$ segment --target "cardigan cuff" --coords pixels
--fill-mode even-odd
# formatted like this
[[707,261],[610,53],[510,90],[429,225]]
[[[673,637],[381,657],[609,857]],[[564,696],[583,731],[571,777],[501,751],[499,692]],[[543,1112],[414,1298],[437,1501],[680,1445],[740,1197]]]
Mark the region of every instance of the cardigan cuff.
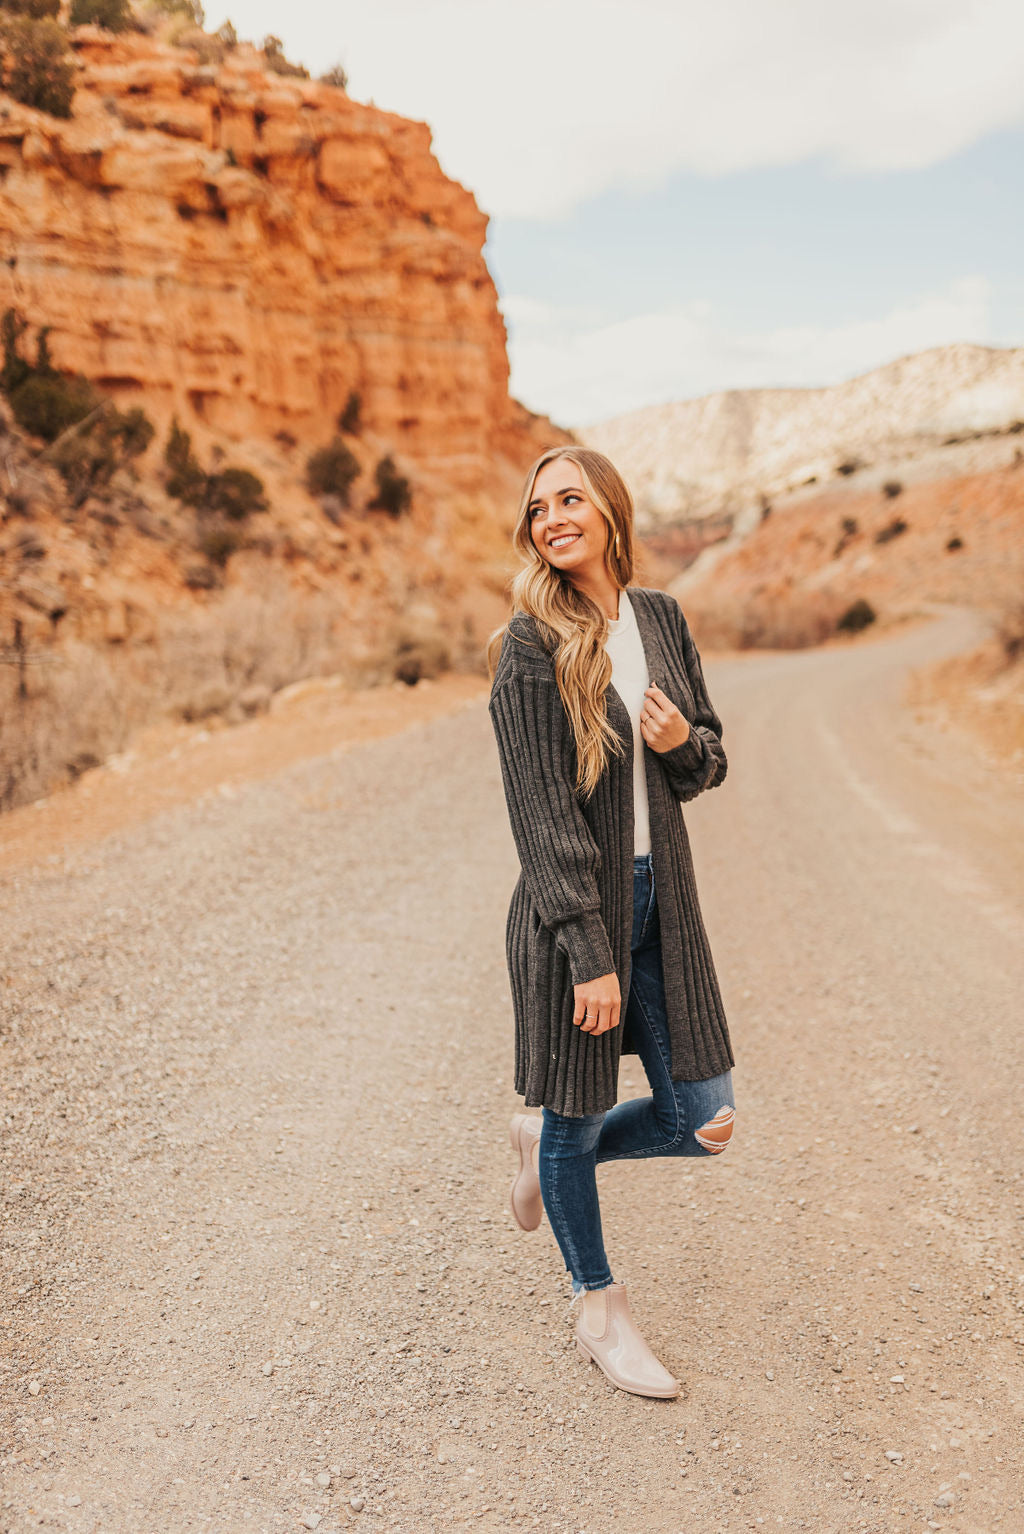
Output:
[[689,774],[700,766],[704,758],[704,743],[692,724],[686,740],[681,744],[661,754],[661,758],[670,772],[681,772]]
[[598,912],[587,912],[579,916],[558,923],[552,927],[557,942],[567,953],[573,985],[580,984],[615,971],[615,964],[608,935],[602,918]]

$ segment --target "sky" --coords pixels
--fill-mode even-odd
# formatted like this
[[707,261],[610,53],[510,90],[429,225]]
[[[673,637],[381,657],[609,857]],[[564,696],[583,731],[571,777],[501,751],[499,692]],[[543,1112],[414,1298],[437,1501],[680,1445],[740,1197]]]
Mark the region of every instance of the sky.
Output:
[[912,352],[958,340],[1001,346],[1024,345],[1024,4],[1017,0],[638,0],[291,0],[220,0],[205,11],[208,29],[230,16],[240,36],[259,42],[270,31],[315,75],[341,62],[353,97],[430,124],[441,167],[472,190],[490,220],[486,253],[509,334],[512,394],[566,426],[581,426],[641,407],[738,387],[815,386],[837,382]]

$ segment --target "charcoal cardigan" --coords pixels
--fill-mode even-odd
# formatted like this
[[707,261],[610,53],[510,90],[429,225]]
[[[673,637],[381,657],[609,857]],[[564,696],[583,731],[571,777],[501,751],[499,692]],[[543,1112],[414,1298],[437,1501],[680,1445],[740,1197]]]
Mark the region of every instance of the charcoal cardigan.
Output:
[[[508,626],[491,690],[489,711],[497,743],[506,802],[521,868],[507,914],[506,951],[515,1019],[514,1085],[527,1104],[574,1117],[608,1110],[616,1103],[619,1055],[638,1052],[625,1024],[630,982],[633,881],[633,732],[625,704],[610,684],[606,696],[607,718],[624,745],[621,757],[612,753],[593,795],[586,800],[575,789],[576,755],[573,732],[556,684],[552,657],[532,616],[517,613]],[[644,745],[654,874],[660,913],[661,943],[673,1080],[702,1080],[720,1074],[734,1064],[727,1025],[698,895],[681,803],[722,782],[727,770],[721,723],[708,698],[698,652],[676,599],[658,590],[630,586],[629,590],[651,677],[687,718],[692,728],[686,742],[661,754]],[[574,985],[616,971],[622,995],[621,1024],[596,1037],[573,1025]]]

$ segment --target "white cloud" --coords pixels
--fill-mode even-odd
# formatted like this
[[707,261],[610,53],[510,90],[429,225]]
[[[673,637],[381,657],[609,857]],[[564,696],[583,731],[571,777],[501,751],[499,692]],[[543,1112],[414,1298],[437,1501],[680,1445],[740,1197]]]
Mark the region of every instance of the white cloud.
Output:
[[748,332],[730,330],[727,318],[705,303],[685,304],[606,323],[593,310],[553,308],[533,299],[508,297],[502,303],[510,334],[511,392],[526,404],[565,425],[584,425],[646,405],[688,398],[726,388],[824,385],[840,381],[906,354],[961,340],[988,341],[990,290],[985,278],[973,275],[876,317],[828,326],[802,325]]
[[443,168],[473,189],[487,213],[554,218],[611,187],[658,187],[676,170],[713,174],[795,162],[818,155],[845,169],[909,170],[937,162],[988,132],[1024,121],[1024,5],[1011,0],[862,0],[856,5],[805,0],[518,0],[364,0],[324,7],[321,0],[293,0],[283,12],[279,0],[223,0],[208,10],[208,26],[230,14],[242,35],[282,34],[289,52],[318,72],[340,58],[349,72],[353,95],[430,123]]

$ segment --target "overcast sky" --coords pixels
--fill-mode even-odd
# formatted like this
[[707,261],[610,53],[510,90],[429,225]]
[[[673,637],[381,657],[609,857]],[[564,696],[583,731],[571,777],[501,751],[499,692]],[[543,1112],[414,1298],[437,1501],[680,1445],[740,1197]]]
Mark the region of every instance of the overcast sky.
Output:
[[566,425],[581,425],[625,410],[729,387],[822,384],[840,380],[911,351],[956,340],[1024,345],[1024,3],[1020,0],[732,0],[439,0],[230,0],[207,8],[208,28],[230,16],[241,36],[257,41],[271,31],[315,74],[341,61],[354,97],[430,123],[441,167],[472,189],[491,221],[487,255],[509,329],[513,394]]

